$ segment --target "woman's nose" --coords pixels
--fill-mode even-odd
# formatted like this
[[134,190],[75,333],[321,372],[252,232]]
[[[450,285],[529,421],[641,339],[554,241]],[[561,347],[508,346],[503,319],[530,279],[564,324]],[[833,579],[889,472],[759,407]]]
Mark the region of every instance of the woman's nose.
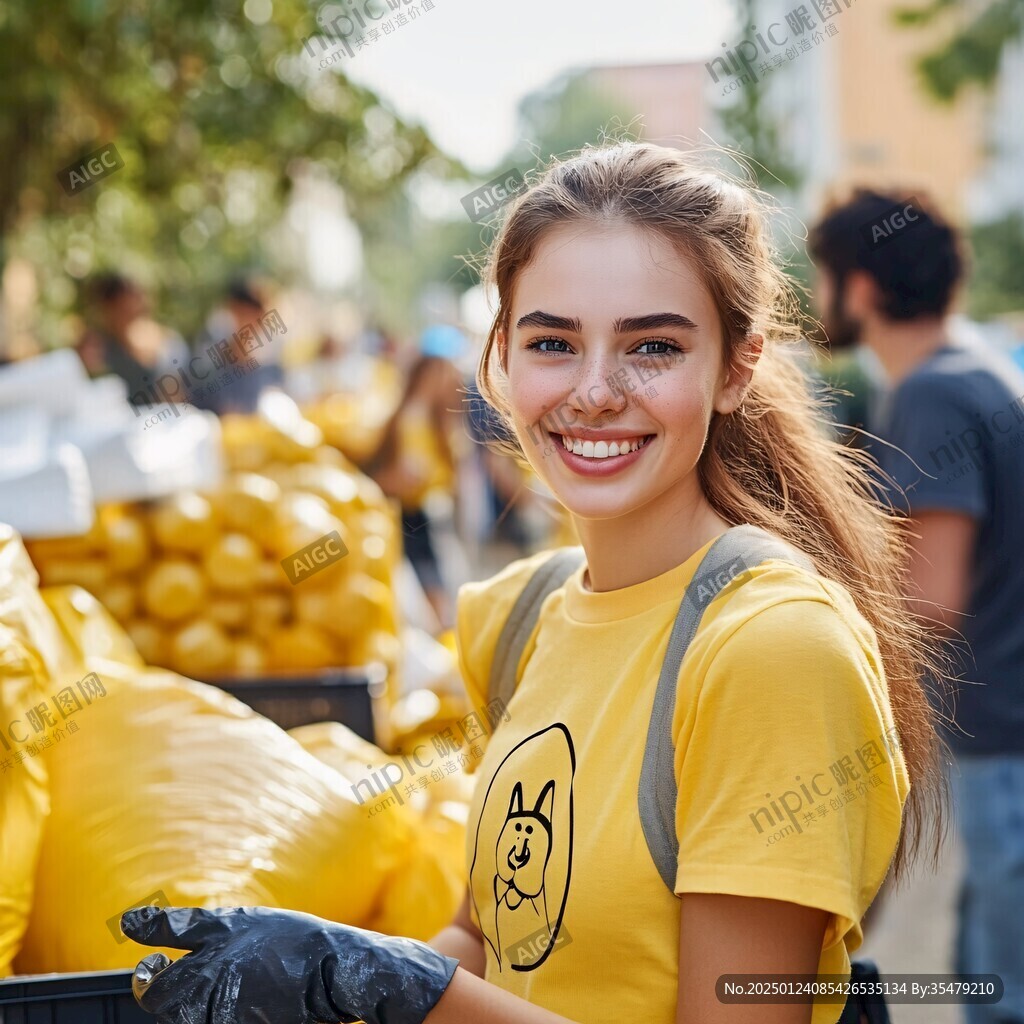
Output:
[[626,396],[623,388],[617,387],[618,381],[617,375],[618,367],[613,361],[605,359],[594,359],[584,366],[580,381],[567,402],[571,407],[585,417],[594,417],[605,411],[620,411],[626,406]]

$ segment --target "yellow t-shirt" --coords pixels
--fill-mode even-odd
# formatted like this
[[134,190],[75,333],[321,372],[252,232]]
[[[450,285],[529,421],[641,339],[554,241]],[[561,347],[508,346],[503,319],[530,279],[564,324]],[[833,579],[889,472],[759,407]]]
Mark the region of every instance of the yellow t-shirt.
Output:
[[[649,853],[638,814],[637,789],[658,675],[679,600],[709,544],[681,565],[653,579],[617,591],[594,593],[583,588],[583,566],[546,600],[519,667],[519,684],[480,761],[467,836],[472,916],[485,935],[486,981],[581,1024],[627,1020],[673,1024],[677,997],[680,903],[666,888]],[[680,845],[675,891],[724,893],[790,901],[831,912],[817,973],[849,974],[849,953],[863,941],[859,921],[884,879],[897,843],[909,782],[898,746],[876,639],[845,589],[780,561],[768,561],[710,606],[681,666],[672,728],[678,788],[676,827]],[[533,570],[549,556],[545,553],[513,563],[491,580],[465,585],[459,592],[456,628],[461,670],[473,707],[483,707],[493,650],[505,618]],[[835,1024],[843,1004],[816,1003],[812,1024]]]

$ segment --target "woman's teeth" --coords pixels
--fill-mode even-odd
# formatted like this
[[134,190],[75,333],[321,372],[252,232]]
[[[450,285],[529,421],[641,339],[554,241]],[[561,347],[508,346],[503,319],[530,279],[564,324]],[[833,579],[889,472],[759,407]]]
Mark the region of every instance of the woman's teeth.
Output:
[[601,459],[630,453],[645,445],[650,437],[646,437],[618,440],[608,442],[601,440],[597,442],[572,438],[567,435],[561,435],[562,443],[567,450],[587,458]]

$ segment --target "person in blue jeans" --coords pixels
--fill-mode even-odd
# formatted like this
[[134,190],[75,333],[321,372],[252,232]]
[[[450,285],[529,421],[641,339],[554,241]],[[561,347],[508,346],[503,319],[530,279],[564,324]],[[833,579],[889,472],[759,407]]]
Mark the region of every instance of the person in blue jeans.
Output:
[[878,436],[871,449],[885,477],[886,500],[905,513],[914,541],[907,588],[923,614],[951,639],[952,674],[959,676],[952,724],[945,737],[957,760],[949,771],[967,860],[960,901],[956,965],[958,972],[999,974],[1006,989],[998,1004],[963,1006],[968,1024],[1024,1024],[1024,568],[1024,372],[1009,356],[954,329],[949,313],[963,275],[964,259],[959,233],[927,202],[860,189],[847,201],[832,208],[812,232],[810,250],[818,269],[817,298],[833,349],[862,344],[876,355],[888,380],[871,431]]

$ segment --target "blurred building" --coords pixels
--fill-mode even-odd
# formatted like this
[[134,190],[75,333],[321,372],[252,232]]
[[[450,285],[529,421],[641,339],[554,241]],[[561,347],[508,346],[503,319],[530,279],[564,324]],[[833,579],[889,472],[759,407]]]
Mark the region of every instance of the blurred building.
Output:
[[1024,120],[1015,109],[1024,90],[1024,42],[1007,48],[996,87],[990,95],[970,87],[953,104],[941,104],[925,91],[914,62],[942,42],[953,25],[950,19],[928,26],[896,26],[893,16],[908,0],[757,0],[756,24],[747,37],[728,40],[706,60],[670,64],[605,66],[586,69],[584,79],[640,116],[645,140],[682,148],[729,142],[717,112],[734,103],[739,91],[754,84],[763,90],[763,103],[777,125],[783,153],[804,174],[799,193],[786,199],[805,218],[815,217],[829,197],[863,184],[913,193],[924,189],[959,221],[990,221],[1024,208]]
[[[759,0],[758,29],[749,41],[735,40],[729,53],[759,53],[753,64],[779,123],[784,143],[806,175],[798,205],[806,211],[817,211],[827,196],[857,183],[907,190],[922,187],[957,218],[990,219],[1024,207],[1024,183],[1018,171],[1024,151],[1024,123],[1012,109],[1024,78],[1024,46],[1005,54],[1004,69],[994,96],[982,96],[977,89],[966,90],[952,105],[940,104],[925,91],[915,69],[915,59],[931,50],[946,37],[951,24],[906,28],[893,23],[894,11],[906,6],[905,0],[825,0],[794,5],[793,0]],[[717,103],[728,103],[728,90],[749,71],[745,65],[730,77],[721,62],[715,64]]]
[[1020,99],[1024,92],[1024,41],[1003,52],[1003,63],[997,89],[986,105],[986,139],[988,162],[969,190],[968,207],[973,219],[980,222],[995,220],[1014,210],[1024,212],[1024,121],[1020,114]]

